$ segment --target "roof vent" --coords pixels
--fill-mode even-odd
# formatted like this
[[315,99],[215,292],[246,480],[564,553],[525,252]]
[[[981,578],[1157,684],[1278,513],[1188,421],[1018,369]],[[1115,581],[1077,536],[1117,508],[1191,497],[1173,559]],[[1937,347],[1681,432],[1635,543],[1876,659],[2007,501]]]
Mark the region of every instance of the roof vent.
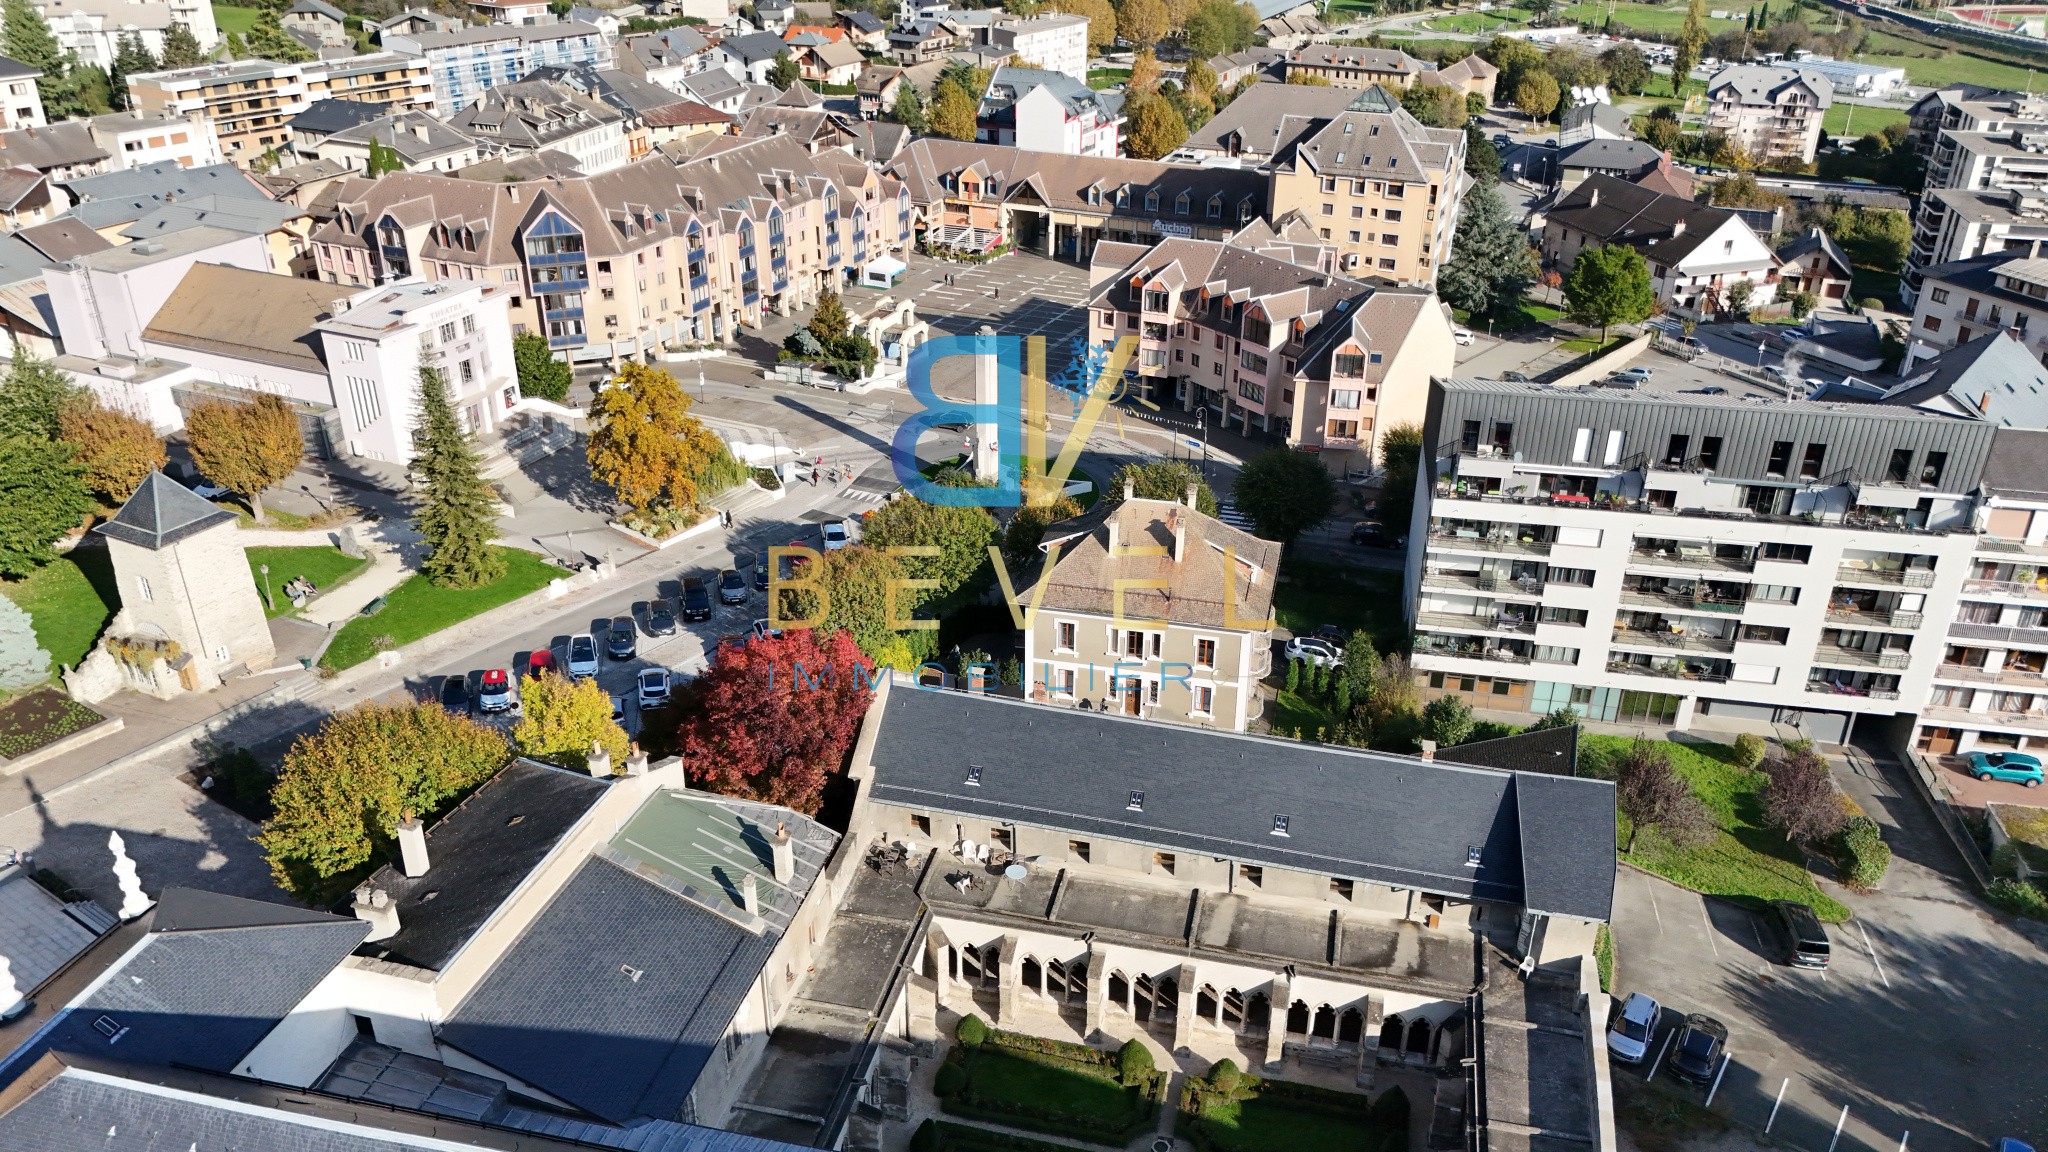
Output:
[[1126,807],[1128,811],[1141,812],[1144,808],[1144,790],[1134,790],[1129,791],[1129,800]]
[[965,782],[967,786],[980,787],[983,773],[983,766],[970,764]]
[[1276,814],[1273,818],[1272,835],[1285,837],[1290,835],[1289,828],[1291,817],[1285,814]]
[[620,968],[621,973],[628,976],[630,981],[637,983],[644,974],[644,970],[638,968],[629,964],[622,964]]
[[1481,846],[1468,846],[1466,860],[1466,867],[1476,868],[1481,866],[1483,851]]

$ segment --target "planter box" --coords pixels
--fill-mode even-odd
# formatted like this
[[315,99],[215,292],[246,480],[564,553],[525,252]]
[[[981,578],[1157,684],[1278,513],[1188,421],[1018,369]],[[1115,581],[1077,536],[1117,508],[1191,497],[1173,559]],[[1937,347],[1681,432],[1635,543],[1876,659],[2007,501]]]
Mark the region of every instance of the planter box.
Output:
[[720,517],[714,512],[690,527],[663,539],[657,540],[616,521],[608,522],[608,527],[642,546],[655,551],[664,550],[700,535],[719,530],[721,523]]

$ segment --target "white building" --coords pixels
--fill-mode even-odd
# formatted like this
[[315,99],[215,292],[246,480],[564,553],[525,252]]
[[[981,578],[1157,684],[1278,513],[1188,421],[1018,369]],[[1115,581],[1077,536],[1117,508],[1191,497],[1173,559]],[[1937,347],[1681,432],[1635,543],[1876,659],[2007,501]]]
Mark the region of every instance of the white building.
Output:
[[2048,101],[2048,97],[2018,94],[1944,91],[1931,94],[1913,108],[1913,129],[1928,166],[1926,184],[1915,215],[1913,235],[1901,284],[1901,299],[1911,308],[1916,302],[1925,276],[1932,267],[1972,258],[2048,236]]
[[1730,140],[1767,165],[1773,161],[1813,162],[1816,154],[1826,110],[1833,104],[1834,87],[1823,75],[1803,68],[1738,65],[1722,69],[1708,83],[1706,128],[1725,133]]
[[451,117],[448,126],[473,138],[483,155],[514,157],[554,150],[572,157],[580,173],[594,175],[623,166],[628,160],[626,130],[630,119],[609,104],[564,84],[535,80],[497,86]]
[[167,112],[122,112],[94,117],[86,122],[92,137],[110,154],[112,170],[119,171],[161,163],[171,163],[188,169],[226,162],[213,123],[198,111],[182,114]]
[[1004,66],[995,70],[977,113],[977,139],[982,142],[1036,151],[1105,158],[1118,157],[1123,105],[1122,94],[1099,92],[1061,72]]
[[1817,74],[1827,79],[1837,93],[1875,99],[1887,99],[1907,83],[1907,74],[1903,68],[1882,66],[1835,60],[1817,56],[1807,56],[1798,61],[1799,69]]
[[220,40],[211,5],[203,0],[32,0],[32,5],[44,18],[62,49],[77,55],[80,62],[111,69],[122,36],[132,33],[153,56],[162,54],[164,35],[173,24],[183,24],[204,51],[211,51]]
[[483,18],[491,25],[536,26],[556,22],[545,0],[471,0],[470,6],[473,13]]
[[1086,17],[1067,14],[1052,14],[998,23],[988,31],[989,43],[1000,48],[1007,48],[1025,63],[1042,70],[1063,73],[1083,84],[1087,82],[1089,21]]
[[532,26],[491,25],[448,32],[386,33],[384,48],[428,61],[436,108],[445,116],[468,106],[489,88],[518,81],[537,68],[548,66],[572,67],[585,64],[600,68],[613,67],[613,46],[595,26],[573,22]]
[[360,291],[336,304],[333,316],[319,320],[314,328],[330,373],[334,404],[341,412],[348,454],[401,462],[412,455],[412,432],[418,425],[418,380],[421,367],[436,368],[448,384],[450,399],[466,432],[485,432],[495,427],[519,402],[512,352],[508,292],[499,286],[462,280],[413,280]]
[[43,74],[32,67],[0,56],[0,87],[4,87],[4,104],[0,104],[0,129],[9,130],[44,126],[47,122],[36,80]]
[[1745,281],[1752,288],[1750,300],[1760,304],[1774,297],[1780,259],[1736,213],[1652,190],[1612,175],[1596,174],[1579,183],[1549,213],[1542,232],[1542,253],[1546,266],[1568,274],[1581,249],[1621,243],[1640,250],[1649,266],[1657,298],[1670,309],[1704,318],[1729,308],[1729,289]]

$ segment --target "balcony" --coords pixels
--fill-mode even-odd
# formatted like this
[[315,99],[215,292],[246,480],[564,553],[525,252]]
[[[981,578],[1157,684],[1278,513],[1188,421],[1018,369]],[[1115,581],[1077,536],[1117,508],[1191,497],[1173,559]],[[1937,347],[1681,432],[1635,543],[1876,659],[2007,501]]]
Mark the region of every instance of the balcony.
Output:
[[1905,649],[1884,649],[1875,651],[1858,649],[1830,647],[1823,644],[1816,651],[1813,662],[1824,667],[1853,668],[1873,668],[1889,670],[1903,670],[1910,664],[1910,651]]
[[1988,536],[1980,538],[1975,550],[1980,553],[1993,553],[2012,556],[2021,555],[2040,557],[2048,557],[2048,546],[2030,545],[2021,540]]
[[1460,638],[1424,635],[1418,635],[1415,655],[1518,664],[1532,663],[1532,656],[1505,647],[1490,646],[1478,641],[1460,642]]
[[1550,553],[1550,542],[1493,533],[1482,533],[1472,530],[1446,531],[1433,529],[1428,533],[1432,547],[1447,551],[1546,556]]
[[2048,587],[2037,583],[1975,579],[1966,579],[1962,590],[1967,593],[1977,593],[1994,596],[2048,601]]
[[1427,572],[1422,581],[1424,587],[1464,592],[1478,592],[1493,595],[1533,599],[1541,598],[1544,588],[1543,582],[1531,576],[1516,580],[1494,573]]
[[1743,610],[1745,602],[1709,597],[1703,597],[1695,594],[1653,591],[1644,589],[1624,588],[1621,597],[1622,603],[1635,606],[1724,615],[1739,615]]
[[1848,565],[1838,567],[1837,581],[1842,583],[1861,584],[1874,584],[1899,587],[1922,588],[1932,587],[1934,582],[1933,569],[1921,567],[1880,569],[1852,567]]
[[1955,639],[2030,646],[2048,646],[2048,627],[2014,627],[1956,622],[1949,625],[1948,636]]
[[1965,708],[1945,707],[1927,707],[1922,712],[1922,720],[2000,729],[2024,728],[2037,730],[2048,727],[2048,711],[2039,708],[2023,711],[1988,710],[1980,712]]
[[1715,555],[1711,546],[1680,544],[1676,550],[1638,546],[1631,549],[1631,564],[1667,567],[1678,567],[1748,573],[1754,571],[1755,561],[1749,558],[1725,557]]
[[1850,607],[1830,606],[1825,613],[1829,620],[1861,625],[1907,629],[1918,629],[1924,625],[1924,613],[1893,610],[1867,610]]
[[[1972,535],[1975,530],[1965,525],[1937,528],[1929,528],[1887,518],[1870,516],[1822,518],[1818,516],[1762,513],[1747,509],[1666,508],[1653,506],[1645,501],[1614,498],[1603,492],[1590,499],[1583,497],[1561,497],[1546,493],[1511,495],[1481,491],[1478,480],[1456,481],[1440,481],[1434,490],[1438,501],[1468,501],[1488,505],[1510,505],[1545,507],[1564,505],[1594,511],[1729,521],[1739,523],[1768,523],[1820,528],[1845,528],[1920,536]],[[1462,451],[1458,455],[1472,456],[1472,451]],[[1616,466],[1616,473],[1630,470]]]
[[2038,671],[2014,668],[1995,669],[1955,663],[1943,663],[1936,668],[1936,679],[1957,680],[1984,683],[1998,683],[2037,688],[2048,688],[2048,674]]
[[1462,613],[1420,612],[1417,619],[1417,628],[1441,628],[1471,632],[1515,634],[1534,634],[1536,622],[1509,616],[1483,615]]
[[1729,677],[1706,664],[1685,662],[1675,659],[1669,659],[1653,665],[1616,660],[1607,661],[1607,671],[1612,673],[1715,683],[1725,683]]
[[1611,644],[1619,646],[1732,654],[1736,642],[1731,638],[1725,639],[1686,632],[1658,631],[1635,628],[1617,628],[1613,631]]
[[1874,699],[1897,701],[1900,697],[1897,688],[1857,688],[1852,686],[1811,680],[1806,685],[1806,693],[1819,695],[1864,697]]

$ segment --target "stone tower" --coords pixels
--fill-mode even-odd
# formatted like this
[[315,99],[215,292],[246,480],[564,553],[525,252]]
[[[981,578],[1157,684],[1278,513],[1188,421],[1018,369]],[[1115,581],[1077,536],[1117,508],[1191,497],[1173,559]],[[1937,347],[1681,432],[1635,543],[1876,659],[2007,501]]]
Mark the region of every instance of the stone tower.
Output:
[[107,539],[126,631],[135,636],[157,632],[178,644],[215,677],[237,663],[255,671],[267,668],[276,654],[262,604],[232,513],[214,505],[159,472],[152,472],[113,518],[95,530]]

